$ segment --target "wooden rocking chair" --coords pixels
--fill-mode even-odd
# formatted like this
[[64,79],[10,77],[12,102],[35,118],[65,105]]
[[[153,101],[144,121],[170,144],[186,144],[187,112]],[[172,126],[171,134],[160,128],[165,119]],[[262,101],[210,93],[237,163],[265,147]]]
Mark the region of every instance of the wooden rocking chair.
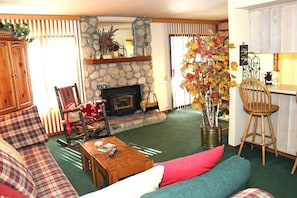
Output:
[[70,147],[76,149],[80,148],[78,143],[73,144],[72,141],[81,139],[86,140],[91,137],[95,137],[97,138],[109,136],[111,135],[108,120],[105,109],[105,101],[91,101],[86,103],[82,103],[78,93],[77,83],[73,84],[75,85],[64,87],[59,88],[55,85],[55,91],[60,112],[66,138],[66,141],[58,138],[57,142],[64,146]]

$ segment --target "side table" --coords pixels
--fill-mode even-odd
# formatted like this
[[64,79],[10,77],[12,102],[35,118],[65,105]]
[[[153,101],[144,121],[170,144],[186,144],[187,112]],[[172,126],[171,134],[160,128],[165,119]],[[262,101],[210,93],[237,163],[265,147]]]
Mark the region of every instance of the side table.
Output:
[[95,142],[101,141],[104,144],[109,143],[113,143],[117,145],[117,147],[123,149],[121,148],[130,147],[125,143],[123,142],[119,139],[114,136],[109,136],[111,137],[107,137],[93,140],[82,142],[80,145],[80,149],[82,161],[82,168],[85,173],[88,169],[89,170],[91,171],[92,181],[94,185],[96,183],[95,179],[94,168],[94,163],[93,156],[99,153],[101,153],[104,155],[108,156],[108,153],[110,152],[103,153],[97,150],[97,147],[95,146]]

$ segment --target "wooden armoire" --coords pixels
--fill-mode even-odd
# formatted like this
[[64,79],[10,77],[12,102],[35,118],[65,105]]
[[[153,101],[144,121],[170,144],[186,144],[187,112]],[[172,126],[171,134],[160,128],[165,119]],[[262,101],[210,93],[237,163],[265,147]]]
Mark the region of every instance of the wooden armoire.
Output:
[[22,109],[33,105],[33,99],[29,68],[28,62],[27,47],[25,40],[18,40],[15,38],[0,38],[0,115],[8,113]]

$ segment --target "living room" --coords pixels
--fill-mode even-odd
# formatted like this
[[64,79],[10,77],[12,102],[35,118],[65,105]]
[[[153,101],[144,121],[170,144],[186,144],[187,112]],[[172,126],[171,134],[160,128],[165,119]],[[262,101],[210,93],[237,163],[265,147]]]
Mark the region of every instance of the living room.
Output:
[[[173,111],[172,107],[170,81],[168,76],[170,76],[170,71],[161,65],[170,65],[169,52],[168,43],[163,41],[168,41],[168,36],[166,33],[166,20],[162,21],[157,21],[157,18],[152,18],[151,27],[151,51],[154,79],[153,87],[158,99],[160,110],[164,112]],[[248,30],[249,24],[248,17],[249,9],[257,7],[266,7],[274,4],[278,4],[278,2],[272,1],[250,2],[246,1],[241,4],[237,2],[230,0],[227,12],[228,14],[226,18],[220,21],[224,22],[228,19],[229,28],[228,26],[230,40],[236,45],[236,50],[230,53],[230,61],[238,61],[239,54],[238,47],[244,42],[250,44],[248,36],[249,28]],[[232,148],[236,149],[239,144],[242,133],[237,131],[243,131],[246,120],[245,114],[239,116],[238,110],[242,111],[242,106],[238,107],[240,104],[240,99],[235,91],[231,89],[231,100],[235,101],[233,107],[231,104],[230,114],[228,140],[227,144]],[[290,146],[289,150],[283,148],[281,151],[285,156],[287,155],[291,160],[293,166],[293,158],[297,149],[294,145],[294,137],[288,144]],[[237,82],[241,82],[241,69],[234,73],[237,77]],[[90,53],[84,54],[84,58],[89,59]],[[288,143],[282,143],[283,147]],[[25,13],[29,15],[33,13]],[[136,15],[141,17],[143,15]]]

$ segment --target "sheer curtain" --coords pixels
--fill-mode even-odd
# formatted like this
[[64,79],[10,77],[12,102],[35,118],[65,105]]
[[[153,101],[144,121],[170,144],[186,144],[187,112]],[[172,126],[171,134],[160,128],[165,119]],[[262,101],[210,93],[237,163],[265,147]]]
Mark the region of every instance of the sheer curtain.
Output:
[[34,104],[37,105],[40,114],[44,125],[49,135],[53,135],[63,130],[60,122],[60,116],[58,110],[57,101],[54,89],[54,86],[65,86],[77,83],[81,86],[82,79],[82,75],[80,55],[79,17],[72,19],[58,19],[54,18],[38,19],[36,17],[29,19],[9,19],[8,22],[13,23],[28,23],[32,35],[35,39],[33,42],[28,44],[28,54],[31,79],[34,100]]
[[186,43],[191,40],[197,35],[204,35],[208,34],[209,30],[216,32],[216,24],[196,24],[174,23],[167,23],[167,27],[170,39],[170,51],[171,73],[172,99],[173,103],[173,108],[181,108],[191,104],[192,98],[190,94],[183,89],[180,88],[180,84],[182,80],[181,69],[183,57],[186,52],[187,52]]

